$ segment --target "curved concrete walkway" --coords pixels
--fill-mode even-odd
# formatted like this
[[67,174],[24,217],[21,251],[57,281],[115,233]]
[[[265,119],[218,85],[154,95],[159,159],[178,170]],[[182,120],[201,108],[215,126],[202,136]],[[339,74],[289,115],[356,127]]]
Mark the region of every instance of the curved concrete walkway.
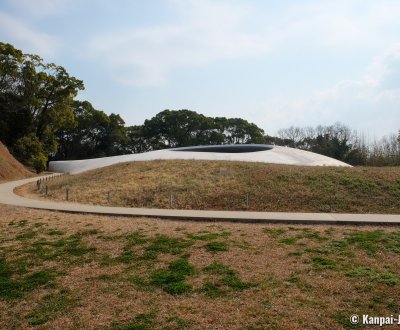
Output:
[[349,214],[327,213],[302,213],[268,212],[232,211],[183,210],[167,209],[157,209],[135,208],[97,206],[93,205],[37,200],[19,196],[14,193],[14,189],[19,186],[27,183],[37,181],[39,177],[32,178],[8,182],[0,184],[0,203],[11,205],[38,209],[53,210],[68,212],[128,216],[139,216],[200,221],[225,221],[255,223],[294,223],[317,224],[392,224],[390,225],[400,224],[400,215],[370,214]]

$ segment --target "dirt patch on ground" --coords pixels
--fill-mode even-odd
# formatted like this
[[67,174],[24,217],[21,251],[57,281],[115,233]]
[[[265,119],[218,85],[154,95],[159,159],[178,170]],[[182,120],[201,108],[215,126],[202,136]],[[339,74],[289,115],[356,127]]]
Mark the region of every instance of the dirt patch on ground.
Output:
[[317,329],[350,327],[350,314],[388,315],[397,313],[399,307],[397,293],[400,288],[400,232],[397,227],[317,226],[300,226],[173,221],[157,219],[71,214],[52,211],[43,211],[0,205],[0,328],[62,329],[66,328],[109,329],[298,329],[310,328]]

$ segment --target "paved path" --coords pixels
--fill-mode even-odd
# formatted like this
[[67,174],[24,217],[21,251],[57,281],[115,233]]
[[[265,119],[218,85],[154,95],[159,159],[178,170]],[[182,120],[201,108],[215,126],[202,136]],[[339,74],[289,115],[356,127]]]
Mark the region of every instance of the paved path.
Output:
[[99,206],[83,204],[36,200],[16,195],[13,191],[18,186],[31,182],[36,181],[38,177],[26,179],[0,184],[0,203],[18,206],[38,209],[55,210],[67,212],[86,213],[110,215],[137,216],[155,217],[162,218],[209,221],[223,221],[257,223],[297,223],[320,224],[400,224],[400,215],[364,214],[313,213],[260,212],[240,211],[216,211],[194,210],[157,209],[135,208],[115,207]]

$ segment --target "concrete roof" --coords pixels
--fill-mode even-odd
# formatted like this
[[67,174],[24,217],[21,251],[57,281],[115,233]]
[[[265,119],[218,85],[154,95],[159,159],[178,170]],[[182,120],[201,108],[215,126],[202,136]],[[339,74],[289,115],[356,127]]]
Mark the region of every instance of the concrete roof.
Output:
[[[78,173],[119,163],[126,162],[158,160],[187,159],[210,160],[240,161],[295,165],[310,166],[350,166],[350,165],[332,158],[311,152],[287,147],[273,146],[265,145],[267,150],[260,151],[238,152],[233,151],[227,152],[214,152],[208,151],[202,152],[185,150],[177,148],[160,150],[142,153],[100,158],[82,160],[62,161],[52,161],[49,165],[49,171],[61,173]],[[249,150],[254,149],[254,145],[248,145]],[[210,150],[210,146],[206,146],[207,150]],[[239,148],[232,145],[231,148]],[[241,149],[245,146],[241,144]]]

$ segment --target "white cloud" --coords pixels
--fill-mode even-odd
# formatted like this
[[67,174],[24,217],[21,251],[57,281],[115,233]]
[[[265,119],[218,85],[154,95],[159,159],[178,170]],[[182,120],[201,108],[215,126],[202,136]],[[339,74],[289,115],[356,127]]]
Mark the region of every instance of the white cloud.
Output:
[[0,11],[0,37],[3,42],[11,42],[18,48],[22,48],[24,52],[28,52],[38,54],[42,56],[52,58],[57,52],[61,44],[58,39],[46,33],[36,31],[33,27],[23,20]]
[[397,33],[393,35],[393,31],[398,31],[398,23],[400,19],[400,5],[399,1],[385,0],[378,1],[370,0],[357,1],[341,0],[332,1],[328,0],[322,0],[306,5],[301,3],[294,5],[287,15],[285,30],[287,37],[306,39],[312,42],[325,47],[367,47],[393,42],[393,40],[398,38]]
[[314,92],[311,96],[298,99],[274,98],[259,106],[261,115],[255,120],[265,127],[269,133],[281,128],[292,126],[314,126],[320,124],[331,124],[337,121],[341,121],[353,128],[370,134],[379,136],[399,131],[400,125],[400,44],[391,47],[381,55],[376,57],[365,71],[365,75],[357,80],[343,80],[328,89]]
[[159,85],[165,82],[168,75],[173,69],[177,68],[206,65],[215,61],[255,56],[265,53],[270,48],[264,38],[256,34],[242,32],[240,28],[248,17],[249,9],[243,6],[233,6],[224,2],[205,1],[174,1],[175,7],[179,15],[179,21],[171,24],[127,31],[119,31],[115,33],[94,37],[89,44],[89,52],[108,64],[118,80],[135,85]]
[[387,89],[398,88],[400,87],[400,43],[394,45],[391,47],[381,55],[376,57],[370,65],[364,78],[365,81],[372,85],[379,85],[383,88]]
[[398,37],[387,32],[400,21],[400,3],[389,0],[375,1],[365,0],[366,5],[360,11],[360,2],[345,0],[312,2],[311,4],[297,3],[284,7],[277,16],[276,7],[269,11],[267,6],[262,10],[248,2],[201,0],[169,0],[177,17],[176,21],[165,24],[143,28],[117,29],[108,33],[91,37],[86,52],[108,69],[116,80],[128,84],[143,86],[161,85],[167,81],[169,75],[173,70],[188,67],[200,67],[217,61],[244,58],[262,57],[271,52],[289,48],[292,43],[300,43],[305,46],[309,45],[336,50],[340,47],[384,47]]
[[63,13],[72,6],[77,4],[77,2],[82,0],[19,0],[9,0],[12,6],[16,8],[19,13],[23,13],[32,18],[38,18],[40,19],[45,17],[57,15]]

